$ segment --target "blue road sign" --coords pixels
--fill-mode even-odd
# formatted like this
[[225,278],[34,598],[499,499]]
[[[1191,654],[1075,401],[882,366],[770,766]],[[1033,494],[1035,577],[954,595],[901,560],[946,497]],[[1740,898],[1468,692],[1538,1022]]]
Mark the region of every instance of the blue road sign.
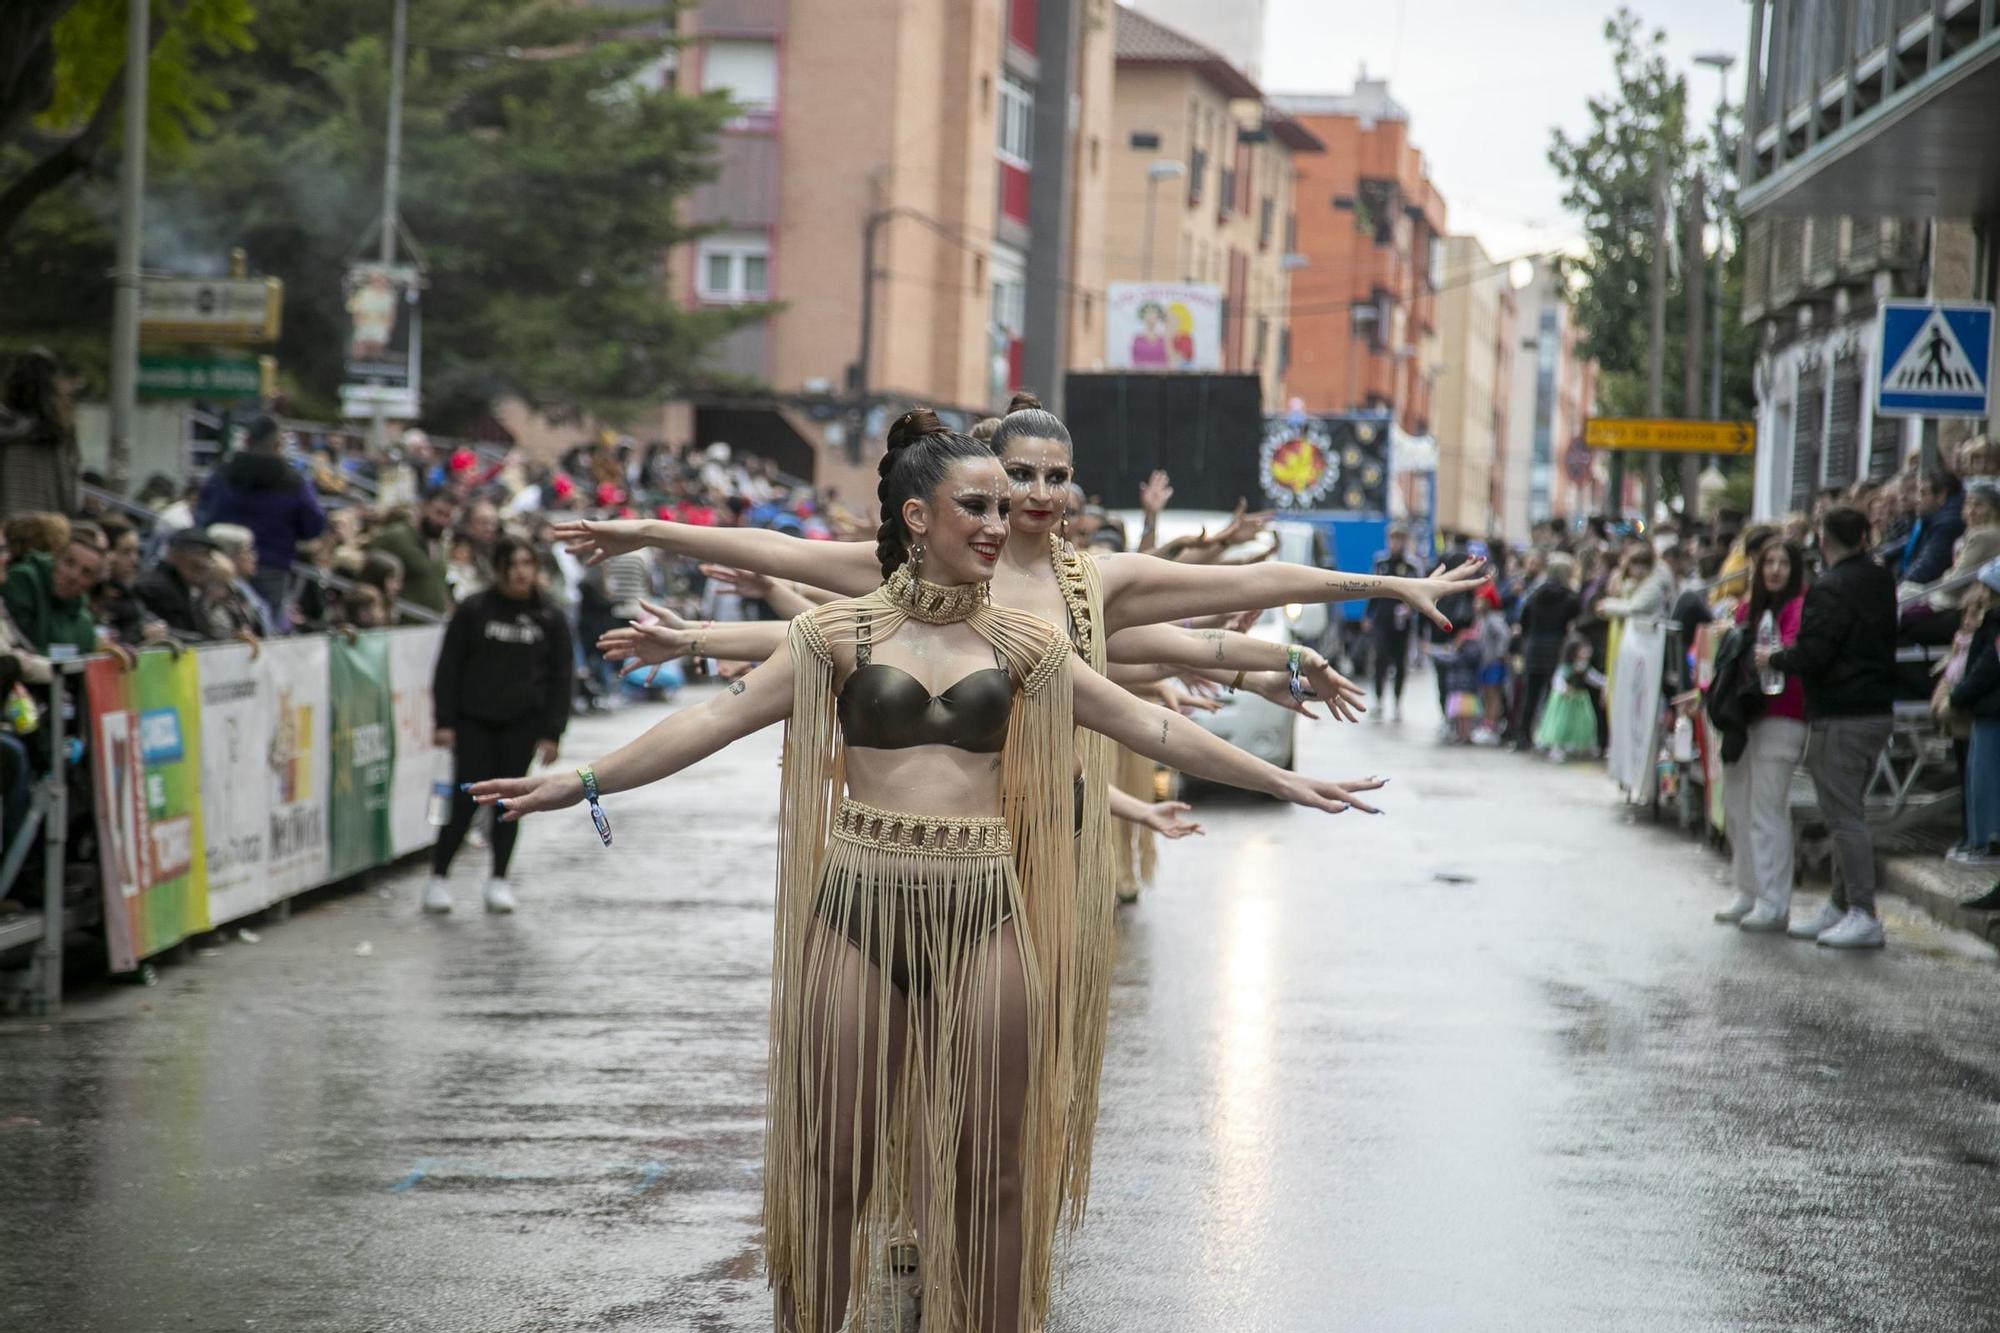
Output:
[[1982,303],[1934,303],[1918,301],[1889,301],[1882,306],[1877,330],[1877,412],[1886,416],[1988,416],[1994,351],[1994,306]]

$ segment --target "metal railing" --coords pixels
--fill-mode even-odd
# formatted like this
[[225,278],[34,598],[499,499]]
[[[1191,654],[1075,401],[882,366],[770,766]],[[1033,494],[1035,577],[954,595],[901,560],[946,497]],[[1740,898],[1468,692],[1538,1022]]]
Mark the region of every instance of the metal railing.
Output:
[[86,658],[51,664],[50,698],[45,720],[51,759],[49,772],[33,782],[29,814],[0,857],[0,896],[8,892],[26,864],[26,858],[41,833],[44,860],[41,909],[0,920],[0,953],[32,943],[34,948],[27,967],[19,976],[0,971],[0,1009],[21,1008],[37,1016],[53,1013],[60,1004],[66,927],[64,894],[68,823],[67,762],[64,717],[70,695],[64,678],[81,674]]

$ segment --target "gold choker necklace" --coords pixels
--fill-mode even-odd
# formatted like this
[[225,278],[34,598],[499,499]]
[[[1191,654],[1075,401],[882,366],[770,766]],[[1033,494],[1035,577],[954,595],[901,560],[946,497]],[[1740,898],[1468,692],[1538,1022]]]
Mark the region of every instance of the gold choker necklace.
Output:
[[951,586],[933,584],[913,575],[907,564],[895,571],[885,582],[884,590],[890,601],[914,619],[931,624],[955,623],[968,619],[980,608],[990,603],[990,585],[986,583]]

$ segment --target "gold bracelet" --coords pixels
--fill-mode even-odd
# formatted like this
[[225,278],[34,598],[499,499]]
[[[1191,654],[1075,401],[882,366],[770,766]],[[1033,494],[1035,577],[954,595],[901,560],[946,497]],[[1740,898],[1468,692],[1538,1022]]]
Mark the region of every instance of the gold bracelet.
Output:
[[1242,688],[1247,674],[1247,669],[1239,669],[1229,687],[1228,687],[1232,693]]

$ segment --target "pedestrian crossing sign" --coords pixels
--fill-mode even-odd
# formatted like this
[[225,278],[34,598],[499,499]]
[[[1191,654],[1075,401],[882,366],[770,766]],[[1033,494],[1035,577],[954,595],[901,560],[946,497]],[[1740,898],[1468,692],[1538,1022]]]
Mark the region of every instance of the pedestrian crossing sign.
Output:
[[1994,306],[1983,303],[1937,303],[1918,301],[1888,301],[1882,306],[1878,323],[1877,358],[1877,410],[1879,415],[1933,417],[1956,416],[1984,417],[1989,413],[1994,347]]

